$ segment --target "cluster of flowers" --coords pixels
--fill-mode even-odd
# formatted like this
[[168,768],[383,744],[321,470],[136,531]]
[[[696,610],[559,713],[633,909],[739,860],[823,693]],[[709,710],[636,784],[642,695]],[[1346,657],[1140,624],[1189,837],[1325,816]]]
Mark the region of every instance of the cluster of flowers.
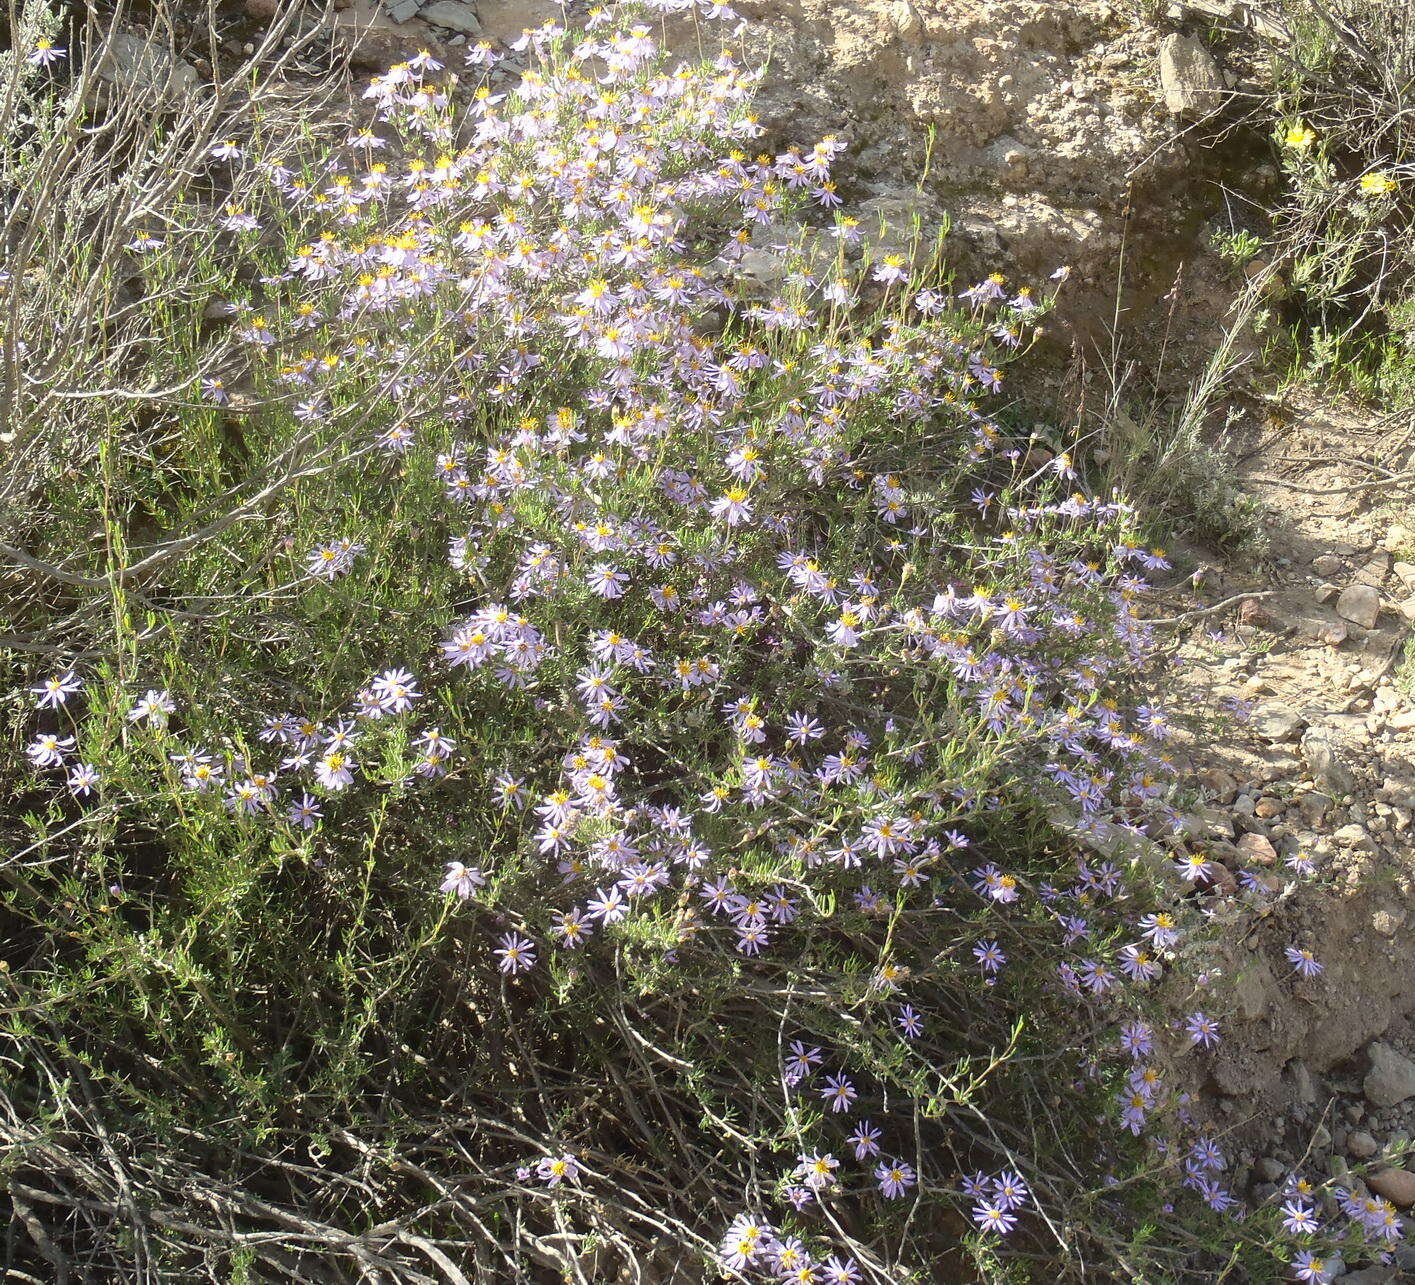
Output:
[[784,1281],[818,1282],[822,1285],[856,1285],[864,1278],[855,1260],[838,1254],[817,1262],[799,1237],[782,1233],[768,1220],[745,1212],[734,1218],[722,1238],[719,1251],[720,1262],[726,1270],[740,1277],[747,1272],[764,1273]]
[[[437,60],[423,53],[374,80],[366,94],[379,119],[326,157],[249,156],[237,139],[212,150],[215,164],[256,167],[271,212],[228,211],[222,226],[239,242],[269,221],[296,231],[295,250],[261,280],[276,298],[234,309],[237,335],[306,425],[337,425],[347,405],[376,408],[373,450],[424,469],[445,498],[448,560],[483,603],[428,645],[429,677],[390,667],[332,714],[273,716],[256,733],[275,761],[170,745],[180,789],[219,796],[232,816],[310,830],[336,798],[378,784],[362,768],[360,738],[426,704],[445,710],[510,702],[537,734],[476,747],[507,849],[447,862],[440,891],[474,905],[512,851],[534,872],[496,895],[517,927],[487,942],[495,967],[517,978],[638,916],[672,922],[671,959],[693,944],[741,963],[776,951],[823,898],[842,893],[866,921],[933,909],[943,886],[970,886],[985,918],[1041,907],[1058,928],[1057,985],[1084,1002],[1106,1002],[1159,976],[1180,936],[1170,913],[1131,914],[1120,868],[1083,860],[1067,886],[1038,885],[970,851],[998,801],[986,779],[957,779],[946,751],[951,738],[984,738],[993,756],[1079,833],[1139,836],[1173,821],[1165,711],[1116,695],[1153,652],[1137,601],[1166,556],[1135,541],[1124,504],[1059,491],[1075,474],[1064,454],[1032,475],[981,403],[1002,386],[1002,365],[1046,307],[996,275],[960,292],[913,287],[913,257],[871,244],[840,205],[830,171],[843,140],[753,157],[744,148],[764,132],[748,109],[755,78],[724,53],[701,68],[668,66],[646,28],[606,7],[578,34],[548,23],[515,43],[530,64],[513,93],[478,87],[463,114]],[[850,1258],[812,1256],[800,1239],[744,1214],[723,1238],[722,1266],[808,1282],[860,1279]],[[1150,1028],[1131,1021],[1121,1039],[1133,1062],[1119,1106],[1125,1128],[1139,1134],[1161,1091]],[[963,1184],[979,1229],[1005,1235],[1029,1199],[1021,1177],[1008,1172]],[[877,1125],[860,1119],[846,1141],[886,1201],[919,1186],[913,1165],[881,1155]],[[77,756],[76,733],[42,732],[28,753],[38,768],[64,770],[77,797],[99,790],[101,767]],[[839,1188],[833,1151],[802,1152],[779,1193],[797,1214]],[[898,1038],[919,1040],[926,1017],[898,992],[909,974],[879,934],[871,964],[875,993],[894,996]],[[439,781],[460,751],[436,726],[408,727],[413,779]],[[318,544],[303,567],[311,583],[357,575],[364,544],[346,538]],[[861,1091],[843,1059],[814,1091],[828,1119],[851,1114]],[[170,739],[171,695],[150,690],[131,711],[131,724]],[[825,1055],[801,1039],[783,1069],[788,1086],[805,1094]],[[984,984],[993,985],[1009,963],[993,929],[970,946]],[[37,688],[42,708],[59,710],[80,684],[69,672]],[[576,1184],[580,1169],[568,1153],[535,1167],[547,1185]],[[977,524],[959,525],[952,490],[968,477]],[[1198,1011],[1185,1027],[1192,1043],[1213,1044],[1218,1024]],[[1182,864],[1180,887],[1209,881],[1203,862]],[[478,45],[468,64],[486,73],[500,56]],[[219,405],[225,386],[207,378],[202,393]],[[1304,951],[1293,966],[1307,976],[1321,967]]]
[[[1296,1279],[1322,1285],[1332,1280],[1339,1269],[1338,1264],[1357,1254],[1372,1255],[1379,1264],[1391,1263],[1393,1246],[1405,1236],[1405,1225],[1391,1201],[1364,1191],[1327,1183],[1325,1196],[1344,1216],[1344,1225],[1329,1224],[1319,1216],[1317,1202],[1323,1194],[1310,1180],[1293,1173],[1270,1204],[1279,1234],[1297,1241],[1288,1261]],[[1170,1122],[1179,1126],[1182,1135],[1157,1134],[1150,1139],[1153,1152],[1166,1166],[1179,1166],[1179,1186],[1194,1193],[1208,1209],[1243,1222],[1251,1212],[1222,1181],[1229,1162],[1214,1136],[1196,1124],[1190,1111],[1191,1099],[1188,1093],[1175,1093],[1170,1099]],[[1144,1022],[1130,1021],[1121,1026],[1121,1050],[1133,1059],[1118,1095],[1122,1122],[1132,1133],[1140,1133],[1148,1115],[1163,1103],[1166,1091],[1158,1066],[1142,1060],[1154,1051],[1154,1032]],[[1216,1041],[1216,1025],[1197,1013],[1182,1028],[1193,1044],[1204,1045]],[[1314,976],[1310,952],[1293,947],[1287,952],[1299,977]],[[1183,1132],[1191,1139],[1186,1145],[1182,1140]]]
[[[761,1217],[746,1213],[736,1216],[723,1235],[719,1248],[719,1262],[729,1273],[766,1275],[782,1281],[818,1282],[822,1285],[853,1285],[865,1278],[855,1259],[840,1253],[817,1261],[802,1238],[788,1234]],[[1014,1227],[1018,1212],[1028,1204],[1030,1195],[1027,1185],[1016,1172],[1006,1171],[994,1175],[978,1172],[962,1179],[960,1194],[973,1202],[972,1218],[981,1230],[1002,1234]],[[796,1209],[825,1193],[839,1191],[838,1159],[829,1153],[803,1154],[793,1176],[798,1180],[787,1189],[797,1195],[791,1200]],[[913,1166],[897,1159],[879,1164],[874,1171],[879,1187],[888,1199],[899,1199],[918,1183]],[[866,1124],[859,1130],[868,1138],[871,1128]]]
[[[1348,1224],[1340,1234],[1345,1238],[1369,1242],[1381,1247],[1388,1247],[1401,1239],[1404,1233],[1403,1224],[1394,1205],[1386,1198],[1359,1193],[1338,1185],[1332,1192],[1338,1208]],[[1282,1227],[1289,1235],[1305,1237],[1319,1235],[1324,1229],[1312,1202],[1317,1198],[1315,1188],[1308,1180],[1292,1174],[1283,1188]],[[1309,1250],[1304,1264],[1310,1274],[1306,1279],[1320,1279],[1321,1265],[1312,1261],[1315,1255]]]

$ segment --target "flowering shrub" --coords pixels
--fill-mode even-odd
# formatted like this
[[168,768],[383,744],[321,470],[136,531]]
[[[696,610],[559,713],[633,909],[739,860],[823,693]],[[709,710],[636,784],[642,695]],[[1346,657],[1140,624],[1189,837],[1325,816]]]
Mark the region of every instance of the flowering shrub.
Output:
[[[247,1143],[326,1163],[357,1151],[384,1173],[376,1201],[418,1245],[467,1245],[483,1271],[698,1273],[705,1262],[738,1279],[899,1280],[969,1249],[986,1263],[1010,1236],[1067,1241],[1045,1210],[1078,1190],[1036,1148],[1037,1065],[1080,1053],[1095,1085],[1131,1134],[1166,1100],[1154,1048],[1212,1045],[1222,1024],[1198,1010],[1170,1034],[1141,1021],[1131,995],[1160,974],[1181,936],[1162,878],[1085,855],[1091,847],[1165,832],[1171,819],[1166,715],[1137,686],[1154,646],[1137,610],[1147,574],[1168,564],[1141,543],[1126,505],[1080,493],[1069,460],[1028,454],[987,407],[1049,301],[995,277],[960,290],[927,247],[849,218],[829,174],[842,139],[760,155],[749,73],[726,52],[697,65],[670,60],[630,9],[598,11],[581,33],[546,24],[512,46],[529,61],[514,91],[492,91],[493,48],[473,49],[471,95],[424,52],[369,85],[370,120],[266,140],[258,125],[205,151],[221,243],[243,288],[221,302],[230,336],[190,370],[182,432],[208,445],[133,493],[195,527],[68,576],[109,591],[115,643],[33,681],[24,877],[9,909],[43,930],[18,970],[82,1036],[80,1059],[161,1138],[154,1097],[189,1085],[204,1137],[235,1108]],[[188,209],[126,242],[148,280],[181,280],[210,227]],[[392,1251],[367,1227],[320,1244],[363,1261]],[[1169,888],[1207,889],[1217,877],[1202,855],[1181,860]],[[1188,1169],[1219,1208],[1216,1148]],[[363,1198],[347,1190],[320,1197],[325,1220],[346,1219]],[[397,1089],[376,1143],[370,1102]],[[81,958],[60,943],[64,923],[83,924]],[[237,1176],[247,1163],[230,1141],[212,1144]]]

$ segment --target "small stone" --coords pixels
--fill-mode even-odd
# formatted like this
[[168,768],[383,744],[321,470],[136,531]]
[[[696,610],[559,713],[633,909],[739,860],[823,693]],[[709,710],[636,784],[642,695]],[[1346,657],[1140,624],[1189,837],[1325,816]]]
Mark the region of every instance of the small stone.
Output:
[[1340,827],[1330,837],[1340,847],[1370,853],[1376,852],[1376,846],[1368,833],[1361,825],[1353,823]]
[[1355,573],[1355,581],[1378,589],[1383,583],[1390,570],[1391,560],[1387,552],[1381,550],[1373,553],[1370,557]]
[[1256,801],[1255,808],[1255,815],[1260,819],[1269,820],[1280,816],[1284,810],[1283,803],[1278,799],[1271,796],[1263,796]]
[[1277,744],[1296,740],[1306,725],[1306,721],[1301,715],[1294,711],[1275,706],[1267,706],[1260,709],[1255,715],[1252,721],[1252,728],[1260,738],[1270,743]]
[[481,24],[473,7],[458,0],[436,0],[421,9],[418,14],[422,21],[468,35],[478,35],[481,31]]
[[267,21],[275,17],[279,7],[279,0],[245,0],[243,8],[248,17],[262,21]]
[[1374,1137],[1367,1131],[1357,1129],[1348,1133],[1346,1144],[1346,1151],[1354,1158],[1360,1160],[1369,1159],[1378,1152],[1379,1147]]
[[398,0],[400,1],[389,6],[389,15],[396,22],[404,22],[413,17],[418,13],[420,6],[420,0]]
[[1368,1049],[1371,1065],[1363,1082],[1363,1092],[1367,1100],[1377,1107],[1394,1106],[1415,1094],[1415,1063],[1386,1043],[1373,1040]]
[[1336,600],[1335,610],[1342,618],[1365,628],[1375,628],[1381,609],[1380,593],[1369,585],[1357,583],[1350,585],[1339,594]]
[[1342,559],[1331,553],[1325,553],[1314,559],[1311,565],[1315,573],[1325,578],[1330,578],[1338,574],[1343,568]]
[[1403,561],[1396,561],[1391,569],[1407,590],[1415,591],[1415,563]]
[[1346,622],[1339,619],[1329,619],[1318,616],[1295,616],[1291,624],[1299,636],[1330,647],[1339,647],[1348,637],[1350,632]]
[[1376,796],[1380,802],[1407,808],[1415,808],[1415,782],[1387,776]]
[[1371,923],[1373,930],[1382,936],[1388,938],[1394,938],[1404,921],[1404,912],[1381,908],[1372,912]]
[[1257,598],[1247,598],[1241,603],[1238,614],[1238,624],[1273,632],[1284,632],[1285,626],[1281,620]]
[[1304,1104],[1311,1105],[1317,1102],[1317,1084],[1312,1074],[1302,1059],[1294,1059],[1289,1063],[1288,1068],[1298,1100]]
[[1160,44],[1159,55],[1161,85],[1166,107],[1175,115],[1210,114],[1222,104],[1225,86],[1219,65],[1201,42],[1190,36],[1171,34]]
[[1269,1156],[1258,1160],[1256,1168],[1264,1181],[1270,1183],[1278,1183],[1287,1175],[1287,1167],[1273,1157]]
[[1236,846],[1245,859],[1259,865],[1270,866],[1276,863],[1278,854],[1269,839],[1262,835],[1250,832],[1237,839]]
[[1319,826],[1334,804],[1334,800],[1330,796],[1317,792],[1307,792],[1295,796],[1294,803],[1304,825],[1311,827]]
[[1402,1168],[1388,1167],[1368,1176],[1366,1182],[1375,1193],[1388,1199],[1398,1207],[1408,1208],[1415,1204],[1415,1174]]

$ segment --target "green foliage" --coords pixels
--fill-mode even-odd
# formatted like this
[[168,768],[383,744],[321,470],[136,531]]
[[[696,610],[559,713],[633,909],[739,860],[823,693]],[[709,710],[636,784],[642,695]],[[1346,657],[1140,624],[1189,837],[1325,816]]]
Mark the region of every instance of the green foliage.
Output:
[[1257,257],[1263,247],[1262,238],[1250,229],[1239,229],[1230,230],[1217,229],[1211,234],[1210,241],[1211,247],[1227,265],[1240,272]]
[[1411,302],[1415,288],[1410,194],[1414,159],[1400,104],[1415,68],[1415,34],[1399,14],[1377,0],[1351,0],[1333,5],[1286,0],[1278,7],[1291,39],[1273,54],[1270,69],[1274,91],[1270,105],[1275,149],[1290,194],[1286,206],[1275,211],[1261,251],[1246,244],[1241,249],[1250,261],[1258,255],[1273,268],[1250,288],[1276,307],[1268,337],[1271,356],[1287,379],[1358,395],[1386,406],[1404,406],[1410,396]]

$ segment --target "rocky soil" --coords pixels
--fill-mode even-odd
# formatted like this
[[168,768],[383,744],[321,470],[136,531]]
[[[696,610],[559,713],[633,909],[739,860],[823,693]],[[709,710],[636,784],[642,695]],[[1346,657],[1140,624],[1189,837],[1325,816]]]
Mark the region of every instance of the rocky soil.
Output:
[[[1412,454],[1409,430],[1361,412],[1313,403],[1279,406],[1244,420],[1228,445],[1240,490],[1261,503],[1266,552],[1224,561],[1191,549],[1203,586],[1194,601],[1231,602],[1230,609],[1199,621],[1180,649],[1173,699],[1197,721],[1186,752],[1197,788],[1189,839],[1224,865],[1214,909],[1225,944],[1210,968],[1229,1019],[1221,1048],[1190,1069],[1203,1106],[1239,1154],[1235,1183],[1262,1199],[1293,1166],[1366,1184],[1404,1209],[1415,1207],[1415,1163],[1398,1163],[1415,1134],[1415,948],[1411,917],[1415,884],[1415,711],[1403,654],[1415,614],[1415,533],[1401,519],[1409,513],[1404,467]],[[1281,894],[1239,887],[1244,870],[1277,890],[1275,873],[1300,853],[1310,856],[1316,872]],[[1317,977],[1300,978],[1282,952],[1289,946],[1306,947],[1325,967]],[[1401,1268],[1415,1271],[1415,1256],[1407,1252]]]

